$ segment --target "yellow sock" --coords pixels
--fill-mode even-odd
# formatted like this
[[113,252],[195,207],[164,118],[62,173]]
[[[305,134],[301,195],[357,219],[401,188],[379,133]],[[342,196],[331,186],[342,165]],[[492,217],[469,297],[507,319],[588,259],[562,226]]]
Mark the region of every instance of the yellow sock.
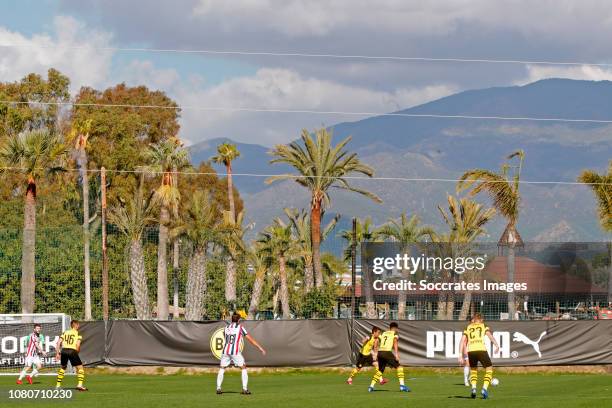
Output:
[[350,379],[352,379],[359,371],[359,369],[358,368],[354,368],[351,372],[349,378]]
[[492,379],[493,375],[493,368],[491,367],[487,367],[485,370],[485,374],[484,378],[483,389],[487,389]]
[[477,368],[470,368],[470,379],[471,387],[476,389],[478,376]]
[[77,375],[78,384],[77,385],[78,387],[82,387],[83,385],[84,380],[85,376],[85,372],[82,368],[78,370]]
[[62,383],[64,376],[65,370],[61,368],[60,368],[58,372],[57,377],[56,387],[60,387]]
[[371,382],[370,387],[374,387],[380,380],[381,379],[383,374],[380,370],[376,369],[376,371],[373,377]]
[[404,373],[403,366],[402,368],[401,366],[397,368],[397,375],[400,385],[404,385]]

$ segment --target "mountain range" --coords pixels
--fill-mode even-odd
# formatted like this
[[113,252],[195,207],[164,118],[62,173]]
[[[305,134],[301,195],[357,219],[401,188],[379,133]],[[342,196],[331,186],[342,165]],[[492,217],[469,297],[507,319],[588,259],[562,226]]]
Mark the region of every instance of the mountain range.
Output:
[[[522,200],[519,230],[525,241],[598,241],[609,239],[599,228],[595,198],[587,186],[572,184],[583,169],[605,172],[612,153],[612,82],[547,79],[521,86],[500,87],[466,91],[394,113],[399,115],[382,115],[352,122],[340,123],[330,127],[336,142],[347,136],[353,137],[347,148],[357,153],[361,160],[375,168],[376,177],[388,178],[456,180],[466,169],[483,168],[497,171],[508,155],[518,149],[526,151],[521,180],[538,183],[521,185]],[[196,164],[215,155],[217,145],[225,141],[235,143],[242,154],[233,164],[235,184],[240,191],[245,203],[247,219],[255,223],[254,231],[260,230],[274,218],[281,215],[284,207],[307,208],[309,203],[308,192],[293,181],[278,182],[271,185],[265,183],[266,177],[243,176],[239,174],[255,174],[266,175],[292,172],[290,167],[270,164],[269,148],[255,143],[237,143],[227,139],[212,139],[190,146],[191,161]],[[378,194],[384,201],[380,205],[360,196],[339,191],[332,193],[332,205],[327,212],[342,214],[341,228],[347,227],[352,217],[371,216],[378,224],[405,211],[409,214],[418,214],[425,224],[441,227],[441,219],[437,206],[446,204],[446,194],[455,194],[455,183],[451,181],[378,180],[357,180],[355,184]],[[490,240],[496,240],[505,225],[499,217],[487,227]],[[450,115],[456,118],[408,117],[403,115]],[[482,117],[512,117],[516,120],[482,119]],[[455,116],[477,116],[481,119],[459,118]],[[581,122],[582,118],[601,122]],[[524,120],[519,118],[532,118],[541,120]],[[221,174],[225,169],[217,167]]]

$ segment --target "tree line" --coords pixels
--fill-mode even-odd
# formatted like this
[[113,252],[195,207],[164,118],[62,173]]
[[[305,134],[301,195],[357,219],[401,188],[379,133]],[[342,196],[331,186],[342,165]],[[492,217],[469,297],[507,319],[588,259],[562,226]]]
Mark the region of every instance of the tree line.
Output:
[[[111,298],[124,305],[112,310],[113,317],[134,317],[141,319],[178,317],[180,304],[186,319],[218,318],[237,308],[245,308],[252,319],[262,310],[273,310],[282,318],[330,316],[342,290],[337,277],[346,270],[346,260],[322,250],[322,242],[333,233],[344,238],[347,249],[357,242],[380,240],[394,241],[403,246],[423,240],[468,244],[485,234],[485,225],[496,216],[503,216],[508,224],[499,242],[508,247],[508,278],[513,280],[515,247],[522,242],[517,226],[520,210],[520,176],[525,157],[520,149],[509,156],[499,172],[483,169],[466,170],[457,185],[457,193],[468,192],[463,196],[448,195],[446,206],[437,206],[447,230],[437,231],[420,223],[419,216],[403,214],[375,229],[370,219],[359,219],[356,240],[351,231],[335,231],[339,216],[325,217],[332,200],[331,190],[342,189],[381,203],[376,194],[351,184],[349,175],[374,176],[374,170],[349,150],[350,136],[335,144],[328,129],[303,130],[299,140],[272,148],[270,162],[288,164],[295,172],[268,178],[267,183],[291,179],[311,193],[305,209],[286,209],[248,243],[244,235],[253,227],[245,224],[244,204],[232,181],[232,163],[241,157],[235,145],[223,142],[209,161],[226,166],[226,177],[218,177],[208,161],[194,167],[179,136],[180,107],[163,92],[121,84],[102,90],[84,87],[72,98],[69,92],[70,79],[51,68],[46,79],[33,73],[16,82],[0,83],[0,156],[2,172],[2,233],[5,237],[0,260],[9,271],[20,251],[20,270],[0,277],[6,284],[1,305],[5,312],[63,311],[89,319],[99,317],[99,288],[92,284],[100,269],[90,258],[99,259],[99,250],[91,238],[99,236],[102,187],[107,191],[111,272]],[[590,184],[599,202],[601,224],[609,232],[612,228],[612,161],[607,176],[586,170],[578,179]],[[70,274],[61,270],[42,278],[46,257],[55,257],[63,252],[72,263]],[[454,293],[442,293],[438,301],[438,319],[453,317],[455,304]],[[491,209],[473,200],[479,193],[490,197]],[[375,317],[373,298],[367,292],[367,317]],[[405,317],[405,294],[398,297],[398,316]],[[460,315],[467,314],[471,293],[464,297]],[[103,168],[108,169],[107,185],[101,186],[99,172]],[[508,310],[512,316],[516,300],[508,296]],[[447,271],[443,279],[453,279],[453,271]],[[64,237],[53,237],[52,227]],[[63,241],[54,249],[54,239]],[[72,108],[61,108],[71,102]]]

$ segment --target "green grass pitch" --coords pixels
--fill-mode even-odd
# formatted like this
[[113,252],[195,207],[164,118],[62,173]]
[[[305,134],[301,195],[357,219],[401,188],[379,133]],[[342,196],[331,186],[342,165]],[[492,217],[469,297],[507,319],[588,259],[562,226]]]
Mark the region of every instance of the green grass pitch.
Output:
[[[580,374],[499,374],[500,385],[491,389],[489,401],[472,400],[468,397],[469,389],[462,384],[462,377],[459,368],[455,376],[449,373],[441,374],[425,370],[411,371],[408,367],[406,384],[412,388],[411,393],[399,393],[394,371],[385,373],[390,382],[371,393],[367,392],[371,371],[367,370],[358,375],[351,386],[344,383],[346,374],[336,372],[318,372],[303,370],[274,373],[250,373],[249,387],[254,395],[246,396],[240,394],[240,373],[236,370],[226,370],[223,395],[215,395],[215,374],[181,375],[160,375],[92,374],[87,377],[86,384],[91,391],[79,394],[66,406],[99,408],[140,407],[180,408],[201,407],[283,407],[351,408],[364,407],[469,407],[487,405],[493,407],[555,407],[612,407],[612,375]],[[53,406],[58,403],[45,401],[8,403],[6,399],[0,402],[0,406],[31,407]],[[35,387],[54,386],[55,377],[45,376],[36,379]],[[16,388],[14,377],[0,377],[0,389]],[[65,387],[74,387],[76,379],[73,375],[65,378]],[[33,387],[24,384],[21,388]]]

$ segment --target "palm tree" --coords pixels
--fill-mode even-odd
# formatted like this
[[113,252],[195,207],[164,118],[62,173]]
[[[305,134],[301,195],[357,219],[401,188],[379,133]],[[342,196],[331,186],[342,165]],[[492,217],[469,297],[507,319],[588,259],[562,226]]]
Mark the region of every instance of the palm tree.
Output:
[[235,144],[223,143],[217,147],[218,154],[210,159],[216,163],[226,165],[228,199],[229,205],[229,211],[233,220],[236,220],[236,216],[234,198],[232,176],[232,162],[240,156],[240,153]]
[[150,146],[145,155],[145,159],[148,164],[147,171],[161,175],[161,182],[155,193],[154,197],[159,203],[160,210],[159,219],[157,269],[157,316],[159,320],[167,320],[169,312],[167,258],[168,235],[171,209],[176,216],[180,198],[180,194],[176,184],[176,172],[189,166],[188,153],[178,138],[170,138]]
[[91,301],[91,283],[90,260],[90,225],[95,216],[90,219],[89,196],[89,188],[87,144],[92,123],[91,119],[81,123],[75,123],[71,131],[71,139],[73,139],[75,144],[75,155],[81,179],[83,214],[83,264],[85,287],[85,299],[84,312],[85,320],[92,320]]
[[129,271],[132,289],[133,299],[137,319],[142,320],[149,320],[151,317],[148,292],[147,279],[145,270],[144,255],[142,241],[142,236],[146,228],[155,223],[154,213],[156,209],[156,205],[155,200],[144,198],[143,191],[144,178],[142,175],[135,195],[122,203],[110,209],[109,214],[109,221],[117,226],[120,231],[129,239],[128,250],[128,257]]
[[248,260],[254,271],[255,275],[255,279],[252,292],[250,304],[248,311],[248,320],[254,320],[258,311],[261,297],[263,290],[268,268],[269,268],[269,259],[264,250],[260,246],[256,244],[248,251],[247,256]]
[[379,197],[368,191],[350,185],[346,176],[357,173],[372,177],[375,170],[359,161],[356,153],[349,153],[345,148],[352,138],[347,137],[335,146],[332,146],[332,134],[323,128],[315,131],[315,140],[305,128],[301,135],[302,143],[295,141],[287,145],[278,145],[270,152],[274,158],[270,163],[284,163],[293,166],[298,174],[288,174],[275,176],[268,179],[267,183],[285,179],[295,180],[298,184],[309,189],[311,196],[310,204],[312,256],[316,287],[321,287],[323,283],[320,248],[321,242],[321,221],[325,210],[330,203],[329,189],[333,187],[350,191],[366,196],[378,202],[382,201]]
[[[314,286],[314,276],[312,266],[312,250],[310,220],[308,213],[304,210],[291,209],[285,208],[284,211],[292,227],[296,242],[299,243],[299,251],[304,267],[304,284],[306,293],[310,292]],[[322,229],[321,237],[324,241],[330,233],[334,230],[340,217],[337,213],[331,221]]]
[[[483,226],[487,223],[495,216],[496,212],[495,208],[484,209],[483,205],[463,197],[459,200],[450,195],[447,196],[448,206],[448,213],[439,205],[438,209],[450,231],[434,241],[448,244],[455,257],[466,257],[471,251],[470,244],[478,238],[487,233]],[[438,319],[453,320],[455,299],[453,292],[449,292],[444,300],[444,293],[441,293],[442,298],[439,303],[438,310]],[[465,293],[461,310],[458,320],[465,320],[469,312],[471,304],[472,292],[469,291]],[[467,271],[463,277],[470,279],[474,278],[472,271]]]
[[24,207],[24,222],[22,256],[21,299],[22,313],[27,314],[34,313],[35,305],[35,261],[36,211],[37,183],[46,177],[64,169],[64,161],[66,157],[67,149],[61,137],[45,129],[40,129],[21,133],[8,137],[0,147],[0,161],[4,170],[10,167],[14,175],[16,171],[23,176],[26,184]]
[[226,270],[225,285],[225,298],[231,310],[235,310],[236,306],[236,288],[237,284],[236,279],[236,264],[244,250],[244,243],[243,239],[245,230],[242,225],[245,213],[241,212],[234,218],[229,211],[223,211],[223,219],[220,228],[221,234],[221,238],[219,242],[223,248],[225,253]]
[[[507,161],[518,157],[518,165],[512,167],[507,163],[503,165],[500,174],[484,169],[473,169],[464,173],[457,185],[458,192],[471,188],[470,195],[474,196],[482,192],[487,194],[492,198],[494,209],[507,220],[507,225],[498,244],[508,247],[507,266],[507,278],[510,283],[514,283],[515,267],[515,247],[522,244],[522,240],[516,228],[518,221],[520,203],[521,199],[519,189],[521,172],[525,156],[523,150],[518,150],[507,157]],[[510,320],[515,318],[515,299],[514,292],[508,294],[508,311]],[[515,170],[514,175],[510,178],[509,171],[511,167]]]
[[278,265],[280,285],[280,295],[283,320],[291,318],[291,312],[289,302],[289,294],[287,274],[287,262],[296,252],[296,247],[292,233],[291,225],[287,225],[281,220],[277,218],[274,223],[261,232],[257,243],[262,246],[262,250],[267,256],[269,265],[274,264]]
[[[600,223],[603,230],[612,234],[612,161],[610,161],[607,174],[601,175],[593,171],[586,170],[579,176],[578,181],[589,185],[595,195],[598,202]],[[608,302],[612,302],[612,265],[609,265],[608,274]],[[608,242],[608,249],[610,262],[612,263],[612,245]]]
[[[420,219],[416,214],[408,218],[406,213],[402,213],[399,219],[391,219],[375,232],[378,237],[398,243],[400,253],[406,253],[410,244],[421,241],[424,237],[431,236],[433,230],[429,227],[420,225]],[[405,319],[406,301],[406,291],[400,291],[398,295],[398,319]],[[402,277],[407,279],[407,276]]]
[[[356,218],[356,236],[354,240],[352,229],[340,232],[340,237],[346,241],[346,245],[344,253],[344,261],[350,261],[352,254],[352,248],[354,244],[359,249],[362,243],[369,242],[373,242],[378,240],[378,238],[371,217],[367,217],[362,221]],[[366,299],[366,318],[374,319],[378,317],[376,309],[373,295],[371,278],[367,263],[362,262],[361,267],[362,276],[361,287]]]
[[174,237],[183,236],[193,245],[193,251],[189,260],[186,293],[186,300],[185,319],[190,320],[201,320],[205,313],[204,304],[204,296],[207,290],[206,266],[208,245],[212,242],[216,242],[219,238],[218,210],[212,201],[208,191],[195,191],[182,223],[171,232]]

